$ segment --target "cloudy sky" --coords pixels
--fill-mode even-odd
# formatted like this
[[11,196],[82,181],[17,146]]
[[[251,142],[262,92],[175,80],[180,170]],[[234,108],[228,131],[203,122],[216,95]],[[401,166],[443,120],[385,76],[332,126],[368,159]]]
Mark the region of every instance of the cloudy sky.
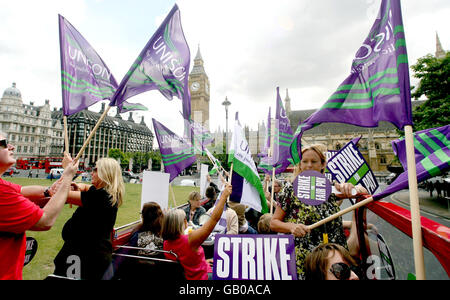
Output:
[[[119,83],[137,56],[176,2],[180,9],[183,29],[191,51],[191,67],[199,45],[211,86],[210,117],[210,126],[213,131],[219,126],[225,127],[225,111],[221,104],[227,96],[231,103],[230,112],[239,111],[241,122],[255,129],[258,123],[266,119],[269,106],[274,106],[276,97],[276,86],[280,87],[282,99],[288,89],[293,109],[315,109],[320,107],[348,75],[354,55],[366,37],[375,19],[381,0],[181,0],[39,0],[0,0],[0,92],[16,83],[25,103],[32,101],[37,105],[43,105],[48,98],[52,107],[61,107],[60,63],[58,28],[58,14],[63,15],[85,38],[103,59]],[[450,0],[403,0],[402,9],[410,65],[415,63],[419,57],[435,52],[435,36],[437,31],[444,49],[450,49]],[[149,108],[148,112],[138,114],[138,118],[143,115],[149,127],[153,117],[178,133],[182,133],[183,123],[180,116],[181,101],[176,98],[169,102],[157,91],[150,91],[129,99],[130,102],[141,102]],[[94,105],[91,110],[98,111],[99,105]],[[411,77],[412,85],[417,82]],[[111,115],[116,113],[112,108]]]

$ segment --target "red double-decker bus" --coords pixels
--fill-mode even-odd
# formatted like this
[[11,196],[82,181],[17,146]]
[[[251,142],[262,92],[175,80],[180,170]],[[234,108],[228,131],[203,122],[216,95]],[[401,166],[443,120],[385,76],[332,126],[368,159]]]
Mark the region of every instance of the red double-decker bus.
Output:
[[56,168],[62,168],[62,165],[63,157],[52,157],[51,158],[47,158],[46,157],[44,166],[46,174],[47,173],[49,173],[51,169]]
[[29,169],[45,169],[45,173],[49,173],[51,169],[56,168],[62,168],[62,163],[63,157],[50,157],[46,158],[28,157],[23,157],[16,160],[16,168],[28,170]]
[[31,157],[26,157],[24,158],[20,158],[16,160],[16,168],[21,169],[43,169],[45,165],[45,158]]

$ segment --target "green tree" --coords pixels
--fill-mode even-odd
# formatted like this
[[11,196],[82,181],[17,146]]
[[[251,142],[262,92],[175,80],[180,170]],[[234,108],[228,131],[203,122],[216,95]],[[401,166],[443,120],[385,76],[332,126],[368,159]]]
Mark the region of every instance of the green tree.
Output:
[[160,152],[158,151],[153,151],[146,153],[149,155],[147,159],[147,163],[149,158],[153,159],[152,160],[152,170],[160,170],[161,168],[161,162],[162,158]]
[[113,159],[120,160],[122,162],[125,158],[125,154],[119,149],[110,149],[108,153],[108,157],[115,158]]
[[419,84],[411,96],[418,100],[421,96],[425,96],[429,99],[413,111],[414,132],[429,128],[434,128],[450,124],[450,87],[449,83],[450,71],[450,52],[446,52],[446,56],[442,58],[437,58],[430,54],[423,57],[419,58],[416,64],[411,66],[414,73],[414,77],[420,80]]

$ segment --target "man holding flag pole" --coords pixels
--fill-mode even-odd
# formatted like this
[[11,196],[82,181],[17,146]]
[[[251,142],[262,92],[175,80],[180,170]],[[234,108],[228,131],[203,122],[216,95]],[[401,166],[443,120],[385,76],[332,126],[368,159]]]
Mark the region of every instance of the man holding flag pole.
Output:
[[[425,276],[417,182],[412,129],[412,117],[408,62],[404,30],[401,13],[400,0],[382,0],[380,10],[369,34],[355,56],[350,74],[320,109],[299,125],[295,133],[294,139],[291,145],[291,155],[295,163],[299,163],[301,151],[301,137],[304,131],[308,130],[324,122],[331,122],[346,123],[366,127],[376,127],[379,121],[386,121],[390,122],[400,129],[405,129],[406,154],[408,163],[408,178],[410,194],[411,220],[414,251],[414,257],[417,279],[425,279]],[[373,201],[372,197],[340,212],[337,216]],[[322,220],[317,226],[325,223],[332,219],[332,216],[326,220]],[[310,229],[316,228],[316,224],[309,225]]]

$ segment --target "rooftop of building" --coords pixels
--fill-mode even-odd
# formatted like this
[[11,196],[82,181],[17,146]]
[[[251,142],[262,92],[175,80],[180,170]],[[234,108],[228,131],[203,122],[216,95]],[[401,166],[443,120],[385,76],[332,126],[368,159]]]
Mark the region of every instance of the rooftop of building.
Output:
[[[374,132],[383,132],[395,130],[396,127],[392,124],[384,121],[380,121],[378,127],[370,128],[362,127],[348,124],[340,123],[324,123],[305,132],[304,136],[309,135],[325,135],[330,134],[332,135],[350,133],[348,132],[357,133],[366,133],[370,129]],[[289,118],[293,132],[297,129],[297,127],[300,122],[305,120],[315,112],[318,110],[314,109],[312,110],[294,110],[289,113]],[[412,102],[412,106],[413,108],[424,103],[427,100],[417,100]]]

